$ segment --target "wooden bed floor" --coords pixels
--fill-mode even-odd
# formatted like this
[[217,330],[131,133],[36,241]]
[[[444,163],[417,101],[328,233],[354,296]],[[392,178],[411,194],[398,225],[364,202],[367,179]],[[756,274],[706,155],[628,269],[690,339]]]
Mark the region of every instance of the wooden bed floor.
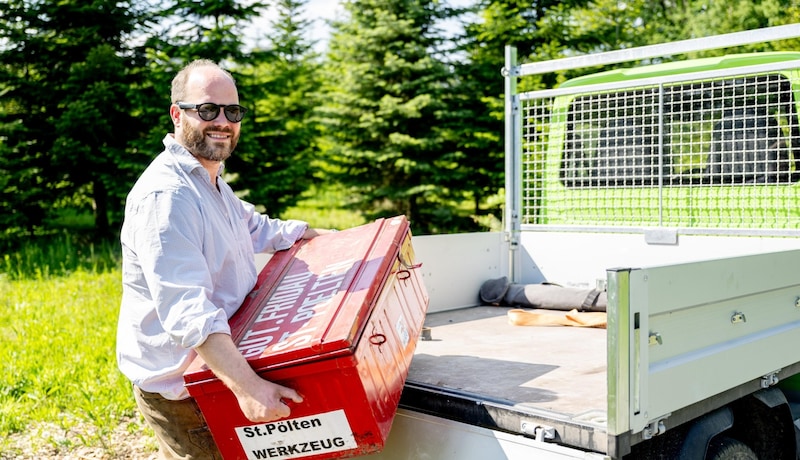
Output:
[[[509,324],[507,317],[508,307],[482,306],[443,312],[429,313],[424,326],[430,328],[431,340],[419,340],[408,376],[409,381],[477,394],[484,395],[490,400],[518,407],[558,413],[561,417],[603,426],[607,412],[606,353],[606,329],[563,326],[518,326]],[[548,312],[558,314],[566,312]]]

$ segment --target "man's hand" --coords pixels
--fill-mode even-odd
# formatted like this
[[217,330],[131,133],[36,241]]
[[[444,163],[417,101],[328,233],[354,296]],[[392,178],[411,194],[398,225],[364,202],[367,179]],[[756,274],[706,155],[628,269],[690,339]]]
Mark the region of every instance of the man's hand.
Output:
[[283,400],[301,403],[304,399],[294,390],[265,380],[255,373],[227,334],[215,333],[209,336],[204,343],[196,348],[198,354],[215,374],[234,394],[245,417],[254,422],[266,422],[288,417],[291,411],[289,407]]
[[310,228],[308,228],[302,236],[301,239],[311,239],[318,236],[330,233],[334,233],[338,230],[332,229]]
[[240,407],[245,417],[254,422],[267,422],[287,417],[290,415],[290,408],[283,400],[289,400],[299,404],[304,400],[296,391],[290,388],[262,379],[256,375],[257,380],[251,383],[254,387],[253,389],[241,391],[241,394],[236,395]]

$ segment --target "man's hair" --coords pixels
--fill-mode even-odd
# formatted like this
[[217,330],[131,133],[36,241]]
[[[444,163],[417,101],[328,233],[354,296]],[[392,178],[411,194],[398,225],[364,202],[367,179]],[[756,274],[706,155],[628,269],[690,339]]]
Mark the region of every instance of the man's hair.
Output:
[[235,80],[231,73],[220,67],[219,65],[212,61],[207,59],[198,59],[191,62],[179,71],[173,79],[171,85],[171,101],[174,103],[185,100],[187,92],[187,84],[189,77],[194,70],[205,67],[212,67],[220,70],[232,80],[235,85]]

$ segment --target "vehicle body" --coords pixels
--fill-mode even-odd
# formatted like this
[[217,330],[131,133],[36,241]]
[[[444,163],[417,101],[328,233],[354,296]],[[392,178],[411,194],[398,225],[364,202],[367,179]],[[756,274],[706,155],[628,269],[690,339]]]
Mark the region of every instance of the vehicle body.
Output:
[[[420,340],[386,448],[374,459],[409,459],[726,458],[732,451],[771,460],[797,458],[795,386],[784,384],[800,371],[800,123],[800,53],[766,53],[684,61],[612,71],[575,79],[555,89],[518,93],[517,82],[525,76],[583,67],[660,59],[699,51],[800,36],[799,24],[519,66],[513,49],[506,50],[506,205],[503,232],[414,237],[413,244],[431,300],[426,321],[431,340]],[[516,284],[553,283],[568,287],[606,289],[608,299],[607,328],[513,326],[507,322],[508,306],[481,305],[477,294],[483,282],[505,276]]]

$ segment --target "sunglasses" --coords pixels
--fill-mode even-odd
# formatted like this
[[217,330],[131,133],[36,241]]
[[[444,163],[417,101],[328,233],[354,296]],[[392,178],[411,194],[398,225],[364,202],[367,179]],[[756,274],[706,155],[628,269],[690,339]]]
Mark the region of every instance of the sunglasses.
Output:
[[215,120],[218,116],[221,108],[222,108],[226,119],[233,123],[237,123],[241,121],[248,109],[238,104],[222,105],[208,102],[199,104],[193,104],[182,102],[177,102],[178,108],[185,110],[192,109],[197,110],[198,115],[202,120],[207,121]]

